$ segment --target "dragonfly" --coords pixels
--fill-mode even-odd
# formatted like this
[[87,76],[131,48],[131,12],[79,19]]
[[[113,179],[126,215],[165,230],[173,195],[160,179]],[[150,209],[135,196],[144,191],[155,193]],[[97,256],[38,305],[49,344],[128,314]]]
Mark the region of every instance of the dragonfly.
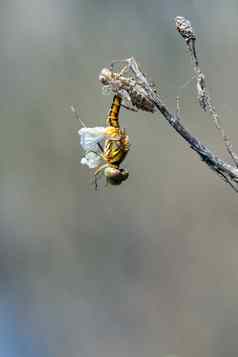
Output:
[[[99,75],[99,80],[103,86],[103,92],[106,94],[112,92],[116,94],[122,98],[122,105],[127,109],[134,111],[142,110],[148,112],[154,113],[156,111],[156,107],[153,101],[149,95],[144,85],[146,78],[133,57],[127,59],[123,60],[113,61],[109,67],[110,68],[103,68]],[[156,96],[157,90],[155,86],[152,82],[148,82],[148,86],[152,89],[152,91]],[[118,72],[114,71],[115,64],[121,65],[121,68]],[[142,74],[143,78],[139,78]]]
[[71,105],[71,109],[78,120],[80,120],[82,127],[78,132],[80,136],[80,142],[81,146],[85,152],[84,156],[81,160],[81,164],[86,165],[91,169],[95,169],[94,176],[95,189],[99,188],[97,179],[100,175],[104,175],[106,182],[112,185],[119,185],[128,178],[129,174],[128,170],[120,167],[121,163],[125,158],[129,150],[129,138],[125,130],[120,127],[119,119],[119,115],[122,99],[119,95],[114,95],[114,97],[108,114],[106,120],[106,127],[98,127],[88,128],[82,121],[79,116],[75,107]]

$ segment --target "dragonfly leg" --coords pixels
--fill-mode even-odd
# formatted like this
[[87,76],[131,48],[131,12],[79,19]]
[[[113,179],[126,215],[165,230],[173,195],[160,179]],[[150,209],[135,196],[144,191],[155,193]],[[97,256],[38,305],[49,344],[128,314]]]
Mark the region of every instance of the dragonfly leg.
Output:
[[95,189],[96,191],[98,188],[98,181],[99,175],[101,175],[102,174],[104,169],[109,165],[107,164],[102,164],[104,165],[100,165],[96,170],[94,174],[94,178],[92,183],[94,183]]
[[134,105],[128,104],[130,105],[122,104],[121,106],[128,110],[135,112],[138,112],[138,109],[133,106]]
[[122,99],[122,103],[121,106],[128,110],[130,110],[136,112],[138,111],[137,108],[136,109],[132,103],[131,98],[127,91],[123,89],[119,89],[121,90],[118,90],[118,95],[120,95]]
[[94,176],[96,176],[100,174],[101,172],[102,174],[102,171],[109,165],[107,164],[102,164],[104,165],[100,165],[96,170],[94,174]]
[[130,66],[131,60],[134,57],[129,58],[120,60],[114,60],[110,65],[110,69],[113,70],[114,66],[117,64],[126,64],[123,68],[123,73],[128,70]]

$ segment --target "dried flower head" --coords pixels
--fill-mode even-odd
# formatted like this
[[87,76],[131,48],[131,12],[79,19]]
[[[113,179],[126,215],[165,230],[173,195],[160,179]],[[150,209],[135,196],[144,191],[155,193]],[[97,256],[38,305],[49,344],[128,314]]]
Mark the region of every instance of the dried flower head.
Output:
[[195,40],[196,38],[196,36],[194,32],[191,24],[190,21],[181,16],[177,16],[175,19],[176,24],[176,28],[177,30],[186,41],[190,41],[191,39]]

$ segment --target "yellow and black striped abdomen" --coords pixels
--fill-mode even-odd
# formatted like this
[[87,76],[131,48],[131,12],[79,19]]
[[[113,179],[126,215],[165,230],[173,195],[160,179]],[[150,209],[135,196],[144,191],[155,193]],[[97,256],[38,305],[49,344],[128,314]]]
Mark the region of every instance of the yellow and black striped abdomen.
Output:
[[117,167],[119,167],[119,166],[124,159],[127,154],[129,149],[127,145],[124,145],[118,141],[114,141],[108,140],[106,143],[104,152],[103,156],[106,162],[107,160],[108,164],[113,165]]
[[120,96],[116,95],[115,95],[113,99],[113,101],[109,112],[107,118],[107,125],[115,128],[119,128],[120,127],[119,120],[119,113],[121,105],[122,100]]
[[[125,131],[125,130],[118,129],[114,128],[110,128],[110,138],[105,141],[103,156],[106,162],[110,163],[108,164],[119,166],[122,161],[123,161],[129,150],[129,139]],[[108,129],[108,133],[109,135],[109,131]]]

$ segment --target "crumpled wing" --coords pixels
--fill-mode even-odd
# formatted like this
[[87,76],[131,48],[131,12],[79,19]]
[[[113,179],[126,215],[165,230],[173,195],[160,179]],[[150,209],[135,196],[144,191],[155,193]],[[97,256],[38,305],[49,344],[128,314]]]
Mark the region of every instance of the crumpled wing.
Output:
[[84,127],[79,130],[78,133],[80,136],[80,143],[83,149],[86,151],[92,150],[98,152],[101,150],[98,146],[98,144],[104,140],[105,140],[105,136],[106,128],[104,127],[96,127],[90,128]]
[[85,154],[85,155],[81,160],[81,164],[86,165],[91,169],[98,167],[101,163],[102,160],[100,156],[96,153],[92,151],[90,151]]
[[101,164],[102,160],[101,153],[102,155],[102,150],[99,144],[105,141],[106,129],[105,127],[95,127],[91,128],[83,127],[77,132],[80,136],[80,143],[84,151],[86,152],[84,157],[81,160],[81,164],[86,165],[91,169],[91,168],[95,168],[99,165]]

